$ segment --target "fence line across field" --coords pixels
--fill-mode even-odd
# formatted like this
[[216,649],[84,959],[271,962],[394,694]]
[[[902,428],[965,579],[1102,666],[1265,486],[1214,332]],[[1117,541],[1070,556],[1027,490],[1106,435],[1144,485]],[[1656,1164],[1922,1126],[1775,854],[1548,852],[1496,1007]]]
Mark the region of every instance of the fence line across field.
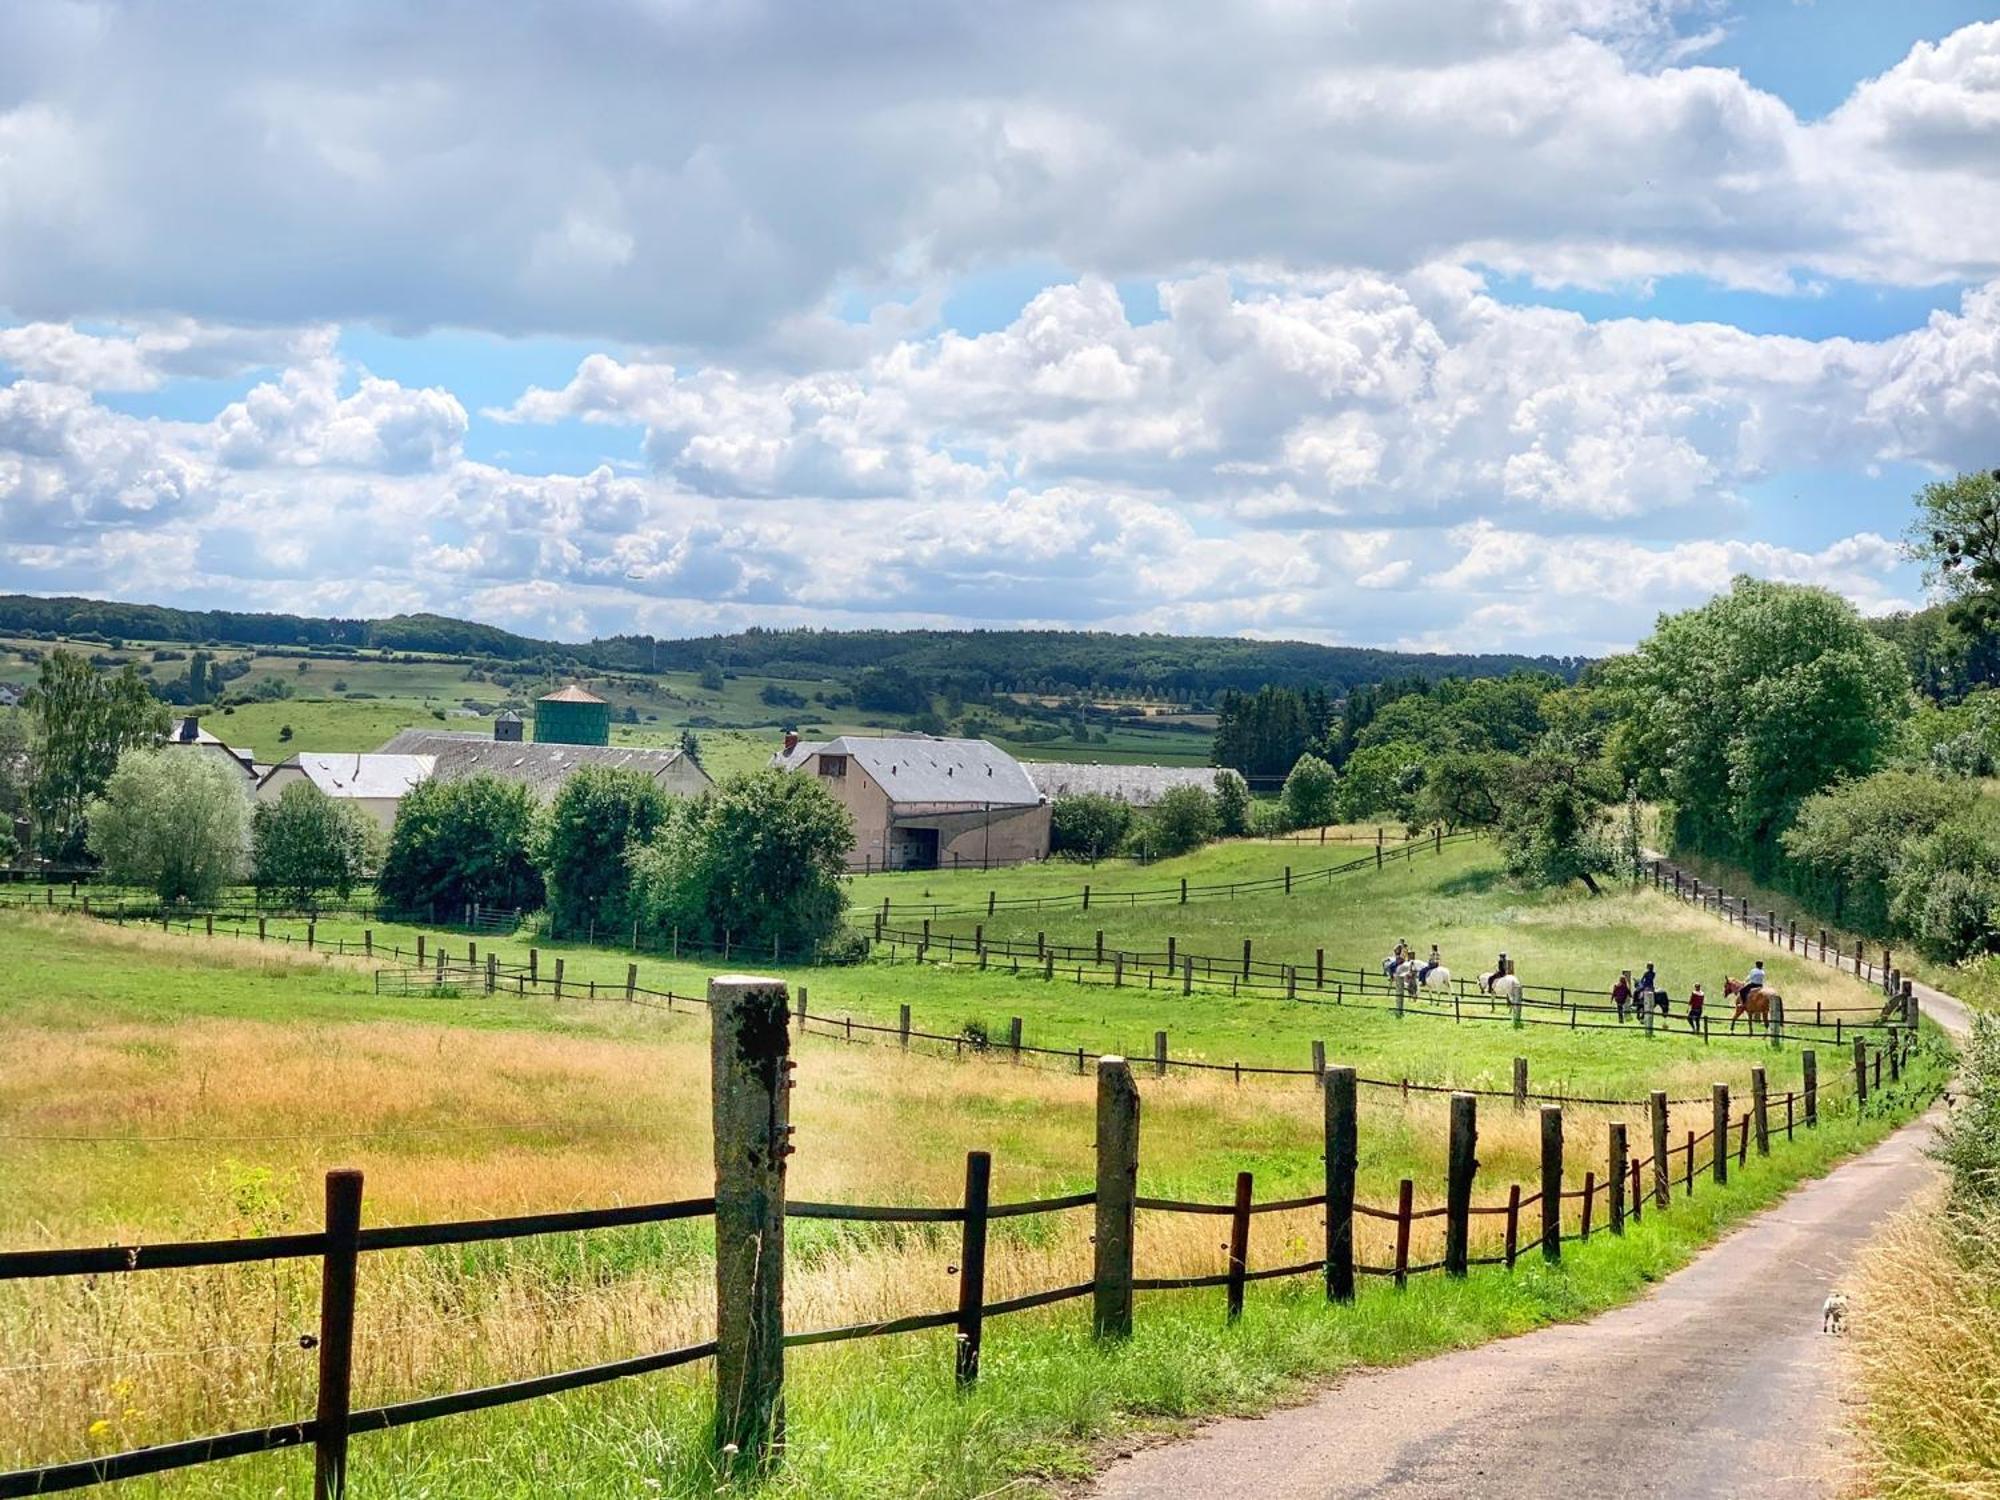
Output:
[[1290,894],[1297,888],[1330,881],[1337,876],[1368,868],[1379,869],[1396,860],[1410,861],[1420,852],[1438,852],[1474,840],[1480,836],[1470,831],[1445,835],[1440,828],[1392,847],[1378,844],[1372,854],[1296,873],[1288,866],[1281,874],[1244,880],[1196,884],[1183,877],[1176,884],[1123,890],[1097,889],[1085,882],[1076,892],[1026,896],[1001,896],[997,889],[989,890],[984,903],[955,907],[941,902],[883,900],[869,909],[881,913],[885,921],[901,915],[937,918],[1009,911],[1075,908],[1086,911],[1095,906],[1130,907],[1145,904],[1187,904],[1193,899],[1232,899],[1242,895],[1272,893]]
[[[985,1320],[1090,1296],[1094,1334],[1114,1341],[1131,1333],[1135,1293],[1224,1287],[1227,1318],[1240,1317],[1248,1282],[1317,1274],[1331,1303],[1352,1301],[1358,1277],[1465,1276],[1473,1265],[1515,1266],[1528,1209],[1540,1222],[1527,1247],[1558,1263],[1564,1244],[1589,1239],[1600,1192],[1610,1234],[1642,1220],[1649,1184],[1656,1208],[1671,1206],[1674,1158],[1680,1157],[1684,1197],[1694,1191],[1697,1147],[1710,1142],[1710,1175],[1727,1183],[1734,1123],[1738,1167],[1774,1141],[1764,1069],[1753,1069],[1751,1110],[1735,1119],[1727,1084],[1713,1086],[1710,1129],[1668,1152],[1669,1101],[1663,1090],[1647,1096],[1654,1152],[1632,1158],[1623,1122],[1609,1124],[1606,1177],[1588,1171],[1580,1193],[1566,1189],[1562,1107],[1542,1106],[1539,1190],[1510,1186],[1504,1203],[1475,1204],[1477,1097],[1452,1091],[1444,1203],[1417,1208],[1413,1180],[1402,1178],[1393,1210],[1357,1201],[1359,1076],[1347,1067],[1324,1069],[1324,1188],[1314,1194],[1257,1203],[1252,1173],[1240,1172],[1229,1203],[1178,1199],[1139,1193],[1139,1087],[1125,1058],[1098,1058],[1094,1189],[1040,1200],[993,1204],[989,1153],[968,1153],[964,1197],[955,1205],[850,1205],[787,1199],[792,1004],[783,982],[736,976],[710,984],[716,1194],[670,1202],[395,1226],[363,1225],[361,1173],[344,1169],[327,1173],[322,1230],[233,1240],[0,1252],[0,1282],[317,1259],[321,1262],[315,1414],[287,1422],[0,1474],[0,1499],[66,1490],[291,1447],[314,1447],[316,1500],[345,1491],[351,1437],[711,1360],[717,1362],[715,1442],[754,1462],[782,1446],[783,1349],[945,1328],[955,1330],[955,1374],[962,1388],[977,1382]],[[351,1386],[359,1257],[378,1252],[707,1219],[716,1229],[717,1326],[714,1340],[495,1385],[355,1409]],[[785,1219],[959,1226],[956,1307],[804,1332],[785,1328],[781,1290]],[[993,1302],[985,1293],[990,1223],[1086,1208],[1095,1211],[1091,1279]],[[1221,1272],[1173,1278],[1135,1275],[1139,1214],[1227,1215],[1232,1225]],[[1253,1269],[1248,1260],[1252,1216],[1324,1209],[1322,1253],[1309,1260]],[[1364,1264],[1355,1258],[1355,1217],[1395,1224],[1392,1263]],[[1413,1225],[1443,1219],[1443,1257],[1412,1262]],[[1471,1255],[1474,1217],[1504,1220],[1499,1254]],[[1808,1055],[1803,1128],[1814,1128],[1829,1105]],[[1856,1041],[1853,1104],[1862,1110],[1869,1096],[1864,1042]],[[1575,1233],[1564,1232],[1564,1203],[1580,1202]],[[1784,1138],[1799,1128],[1788,1092]]]
[[[1580,1030],[1608,1025],[1583,1016],[1619,1014],[1607,991],[1578,986],[1523,984],[1518,1007],[1456,975],[1448,992],[1419,987],[1416,994],[1379,972],[1327,964],[1323,947],[1308,964],[1254,959],[1251,940],[1244,939],[1241,958],[1200,954],[1181,949],[1172,937],[1164,950],[1135,950],[1106,945],[1101,930],[1094,944],[1052,944],[1040,933],[1033,942],[985,938],[982,924],[972,935],[933,932],[927,923],[919,930],[878,927],[874,941],[893,963],[906,948],[917,962],[959,963],[961,954],[982,970],[998,957],[1017,975],[1025,958],[1052,980],[1058,972],[1079,982],[1179,990],[1185,996],[1226,983],[1231,997],[1243,994],[1307,1004],[1331,1004],[1390,1011],[1398,1016],[1442,1014],[1430,1007],[1450,1003],[1454,1020],[1511,1019],[1517,1024],[1552,1024]],[[1845,1032],[1891,1024],[1911,1002],[1903,995],[1901,1007],[1888,997],[1880,1005],[1815,1005],[1811,1017],[1780,1009],[1766,1033],[1769,1037],[1804,1029],[1830,1032],[1837,1043]],[[1627,1002],[1632,1023],[1650,1033],[1656,1027],[1677,1030],[1675,1017]],[[1701,1037],[1711,1041],[1715,1015],[1704,1011]],[[1365,996],[1388,997],[1389,1005],[1370,1005]],[[1467,1003],[1485,1006],[1485,1013],[1464,1014]],[[1554,1013],[1554,1020],[1531,1012]],[[1758,1034],[1753,1020],[1747,1034]]]

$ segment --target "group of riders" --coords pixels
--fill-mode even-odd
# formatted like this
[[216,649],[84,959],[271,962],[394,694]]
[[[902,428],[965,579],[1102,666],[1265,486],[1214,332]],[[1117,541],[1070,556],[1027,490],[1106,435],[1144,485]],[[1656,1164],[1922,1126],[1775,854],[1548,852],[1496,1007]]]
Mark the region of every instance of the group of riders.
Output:
[[[1655,1016],[1666,1018],[1673,1014],[1673,1000],[1650,962],[1636,978],[1630,969],[1621,970],[1609,991],[1619,1022],[1629,1017],[1644,1022]],[[1413,993],[1422,988],[1447,989],[1451,983],[1437,944],[1431,946],[1427,958],[1418,958],[1416,949],[1405,939],[1383,961],[1384,975]],[[1774,992],[1770,991],[1763,965],[1759,961],[1740,982],[1731,977],[1725,984],[1726,995],[1736,1004],[1735,1016],[1749,1015],[1753,1020],[1766,1019]],[[1491,971],[1480,977],[1481,992],[1509,999],[1516,998],[1521,985],[1504,953]],[[1701,1032],[1708,998],[1698,982],[1686,995],[1683,1013],[1690,1032]]]

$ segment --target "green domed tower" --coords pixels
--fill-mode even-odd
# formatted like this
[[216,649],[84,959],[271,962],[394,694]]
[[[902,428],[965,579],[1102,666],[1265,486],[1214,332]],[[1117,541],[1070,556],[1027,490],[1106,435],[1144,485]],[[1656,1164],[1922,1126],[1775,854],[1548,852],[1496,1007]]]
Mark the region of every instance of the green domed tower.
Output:
[[534,737],[537,742],[605,746],[610,744],[610,706],[606,701],[573,684],[542,697],[536,702]]

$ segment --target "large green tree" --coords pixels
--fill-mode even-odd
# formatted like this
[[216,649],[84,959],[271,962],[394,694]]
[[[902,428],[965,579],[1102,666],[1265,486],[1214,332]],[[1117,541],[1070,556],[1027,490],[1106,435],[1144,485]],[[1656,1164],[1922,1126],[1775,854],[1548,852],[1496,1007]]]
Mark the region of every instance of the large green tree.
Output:
[[138,748],[122,754],[99,796],[88,805],[88,846],[111,881],[150,888],[165,902],[208,903],[242,873],[251,811],[244,777],[216,756],[174,748]]
[[526,786],[481,773],[460,779],[423,781],[403,796],[377,883],[384,906],[405,913],[431,913],[450,921],[472,903],[508,909],[537,909],[543,904],[543,882],[534,860],[536,806]]
[[675,804],[652,840],[632,855],[634,902],[643,925],[659,935],[673,929],[685,941],[763,949],[773,944],[786,954],[812,953],[837,936],[847,899],[843,868],[854,838],[849,813],[814,777],[770,770],[730,778],[715,790]]
[[1280,801],[1284,821],[1290,828],[1310,828],[1321,827],[1337,821],[1339,805],[1339,777],[1333,767],[1321,757],[1308,754],[1300,756],[1287,775],[1282,790]]
[[632,921],[629,853],[652,837],[667,819],[671,800],[652,777],[633,769],[586,765],[566,780],[551,804],[542,831],[541,857],[550,915],[559,933],[585,933],[594,923],[616,931]]
[[1131,830],[1134,819],[1133,808],[1123,800],[1099,793],[1083,793],[1058,797],[1051,805],[1051,851],[1057,854],[1093,863],[1117,851]]
[[1617,793],[1612,776],[1600,763],[1563,735],[1552,735],[1514,768],[1499,825],[1499,842],[1510,874],[1536,885],[1559,886],[1579,881],[1594,895],[1599,893],[1596,876],[1611,871],[1618,863],[1606,825],[1605,809]]
[[101,674],[80,654],[58,648],[44,657],[26,702],[33,724],[34,746],[31,797],[37,845],[45,858],[61,861],[77,859],[87,851],[87,805],[103,791],[124,752],[156,742],[165,734],[170,719],[166,706],[155,700],[131,664],[115,675]]
[[1626,718],[1618,737],[1622,761],[1658,768],[1660,789],[1673,805],[1675,837],[1681,843],[1770,872],[1777,859],[1777,840],[1806,798],[1846,776],[1869,773],[1885,757],[1910,698],[1906,671],[1897,650],[1870,632],[1849,603],[1824,589],[1738,578],[1729,592],[1696,609],[1662,619],[1638,650],[1607,668],[1606,679],[1623,700]]
[[1951,619],[1972,634],[1984,637],[2000,627],[2000,469],[1962,474],[1926,485],[1916,497],[1917,513],[1906,533],[1907,551],[1924,565],[1926,582],[1942,588],[1952,600]]
[[251,876],[260,893],[298,909],[313,909],[328,892],[344,901],[364,876],[371,824],[350,802],[329,797],[307,780],[287,784],[275,800],[257,802],[251,821]]

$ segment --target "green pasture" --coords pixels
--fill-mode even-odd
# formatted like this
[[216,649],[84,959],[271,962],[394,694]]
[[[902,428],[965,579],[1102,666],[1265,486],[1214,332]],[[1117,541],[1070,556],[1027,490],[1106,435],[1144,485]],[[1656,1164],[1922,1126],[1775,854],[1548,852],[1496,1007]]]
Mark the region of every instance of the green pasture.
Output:
[[[1267,1410],[1343,1369],[1405,1361],[1596,1313],[1642,1293],[1740,1220],[1907,1120],[1933,1093],[1948,1063],[1934,1050],[1866,1116],[1834,1108],[1819,1128],[1747,1161],[1723,1188],[1708,1180],[1615,1236],[1603,1230],[1550,1267],[1530,1250],[1513,1271],[1478,1267],[1463,1282],[1423,1275],[1402,1290],[1366,1277],[1351,1308],[1329,1307],[1316,1275],[1253,1285],[1242,1322],[1225,1323],[1219,1291],[1143,1294],[1129,1343],[1093,1344],[1083,1302],[989,1322],[981,1381],[970,1395],[953,1389],[949,1334],[919,1334],[794,1353],[788,1359],[789,1444],[783,1465],[761,1479],[723,1483],[711,1469],[701,1432],[713,1392],[703,1367],[354,1440],[355,1487],[388,1496],[710,1496],[723,1489],[774,1497],[971,1497],[1062,1492],[1114,1448],[1206,1416]],[[0,916],[0,958],[10,966],[0,1034],[16,1042],[80,1027],[127,1039],[124,1127],[142,1134],[154,1075],[184,1077],[200,1060],[176,1055],[171,1027],[215,1018],[283,1025],[308,1048],[336,1049],[335,1028],[358,1023],[384,1036],[409,1028],[554,1029],[618,1041],[641,1070],[670,1048],[702,1045],[702,1018],[463,996],[380,998],[356,966],[233,965],[185,938],[130,942],[83,921]],[[1233,1168],[1254,1165],[1261,1194],[1314,1191],[1319,1167],[1310,1106],[1257,1119],[1143,1079],[1142,1167],[1149,1190],[1219,1195]],[[19,1147],[0,1168],[6,1243],[33,1242],[53,1203],[98,1203],[109,1220],[182,1226],[163,1184],[190,1182],[185,1148]],[[945,1123],[951,1092],[885,1105],[876,1119],[884,1141],[969,1128],[994,1146],[1012,1192],[1087,1182],[1088,1096],[1038,1102],[1030,1090],[969,1122]],[[439,1257],[431,1318],[448,1320],[470,1303],[476,1277],[533,1266],[549,1316],[611,1277],[705,1275],[698,1248],[631,1237],[597,1260]],[[122,1492],[167,1497],[235,1497],[297,1492],[311,1459],[296,1452],[217,1464],[126,1485]],[[633,1119],[604,1102],[559,1135],[439,1137],[397,1158],[413,1165],[432,1157],[528,1165],[538,1153],[573,1153]],[[1421,1116],[1422,1147],[1385,1107],[1363,1102],[1364,1197],[1405,1171],[1436,1177],[1436,1110]],[[255,1142],[228,1146],[227,1182],[260,1183],[259,1169],[307,1190],[324,1158]],[[1050,1113],[1075,1120],[1067,1156],[1036,1175],[1026,1139]],[[818,1242],[800,1225],[800,1252],[813,1264],[895,1243],[896,1230]],[[157,1361],[106,1397],[142,1422],[145,1387],[180,1378],[180,1365]],[[859,1054],[809,1042],[802,1047],[800,1088],[812,1091]],[[1259,1242],[1259,1255],[1311,1260],[1315,1229],[1304,1221],[1289,1240]],[[1485,1103],[1481,1127],[1503,1152],[1518,1134],[1503,1104]],[[0,1120],[46,1128],[34,1098],[0,1096]],[[1031,1229],[1005,1225],[995,1238],[996,1257],[1032,1250]],[[1462,1045],[1471,1033],[1425,1032],[1410,1056]],[[88,1414],[92,1390],[58,1373],[61,1398]],[[78,1425],[63,1454],[118,1445]],[[1602,1139],[1577,1120],[1578,1171]],[[131,1287],[145,1297],[166,1295],[169,1272]],[[390,1273],[373,1261],[363,1291],[364,1339],[373,1278]],[[913,1059],[904,1067],[953,1075],[946,1061]],[[948,1234],[932,1246],[938,1267],[957,1254]],[[337,1129],[335,1102],[322,1100],[320,1129]],[[371,1184],[391,1171],[369,1157]],[[130,1338],[160,1337],[139,1323]]]

